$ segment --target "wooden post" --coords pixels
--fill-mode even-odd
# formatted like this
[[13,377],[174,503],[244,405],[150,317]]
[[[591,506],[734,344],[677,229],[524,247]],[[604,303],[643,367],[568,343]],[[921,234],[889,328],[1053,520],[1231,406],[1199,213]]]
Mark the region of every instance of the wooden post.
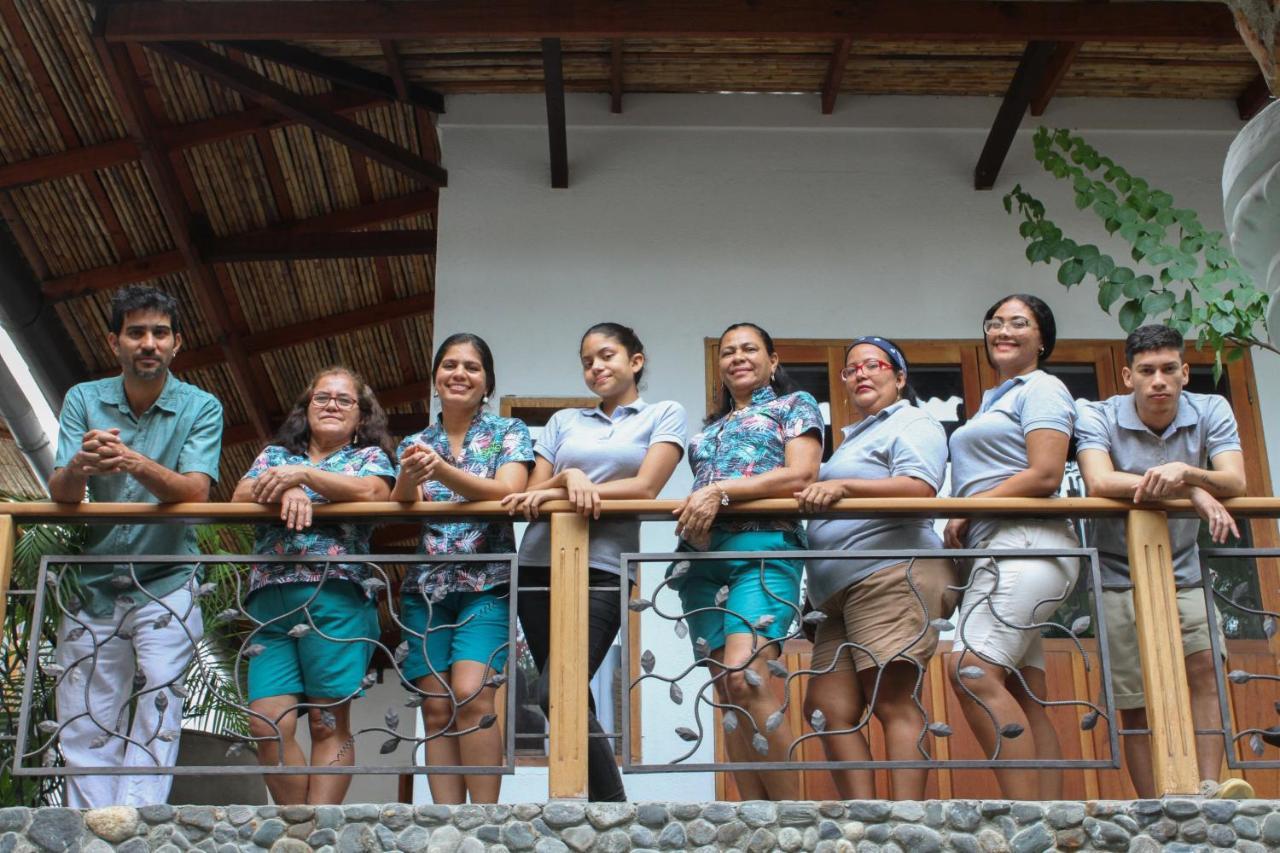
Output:
[[551,515],[550,664],[550,713],[549,796],[553,798],[587,798],[588,682],[588,521],[578,514],[560,512]]
[[1133,510],[1128,513],[1127,536],[1138,640],[1147,703],[1146,710],[1151,736],[1151,751],[1156,792],[1161,796],[1195,794],[1199,791],[1199,776],[1196,755],[1196,745],[1172,566],[1172,558],[1167,516],[1163,511]]
[[16,543],[14,519],[11,515],[0,515],[0,626],[3,626],[7,613],[7,601],[12,579],[12,570],[14,555],[14,548]]

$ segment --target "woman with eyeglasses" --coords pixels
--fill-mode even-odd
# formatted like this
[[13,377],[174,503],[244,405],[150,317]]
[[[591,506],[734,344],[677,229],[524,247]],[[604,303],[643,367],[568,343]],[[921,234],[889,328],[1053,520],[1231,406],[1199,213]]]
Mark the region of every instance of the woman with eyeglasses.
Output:
[[[1049,617],[1074,586],[1079,570],[1078,557],[999,557],[973,559],[958,617],[951,676],[967,720],[989,756],[998,751],[1000,759],[1035,761],[1061,759],[1061,748],[1043,702],[1048,699],[1040,624]],[[1056,495],[1063,477],[1076,416],[1073,400],[1062,382],[1039,368],[1051,356],[1056,340],[1056,325],[1050,308],[1036,296],[1016,294],[1001,299],[984,314],[983,327],[987,357],[997,376],[997,386],[985,392],[978,413],[953,433],[950,441],[952,492],[957,497],[1050,497]],[[950,548],[1030,550],[1077,548],[1079,541],[1066,519],[1059,518],[951,519],[943,537]],[[1061,799],[1061,772],[1006,768],[995,772],[1005,797]]]
[[[527,491],[508,495],[502,502],[532,521],[521,542],[519,616],[531,654],[540,671],[539,700],[547,714],[550,643],[549,588],[551,581],[549,523],[537,520],[540,505],[547,500],[566,499],[585,517],[599,519],[601,499],[655,499],[680,461],[686,440],[685,408],[673,401],[647,402],[638,395],[646,361],[643,344],[632,328],[616,323],[598,323],[587,330],[580,342],[580,361],[587,388],[601,399],[597,407],[563,409],[551,417],[534,449],[538,457]],[[587,681],[594,677],[622,625],[617,588],[621,573],[621,553],[639,551],[640,523],[635,520],[605,520],[592,522],[588,560],[590,575]],[[588,798],[592,801],[626,801],[626,795],[611,741],[599,735],[588,740]],[[588,729],[595,735],[604,733],[595,715],[594,698],[589,694]]]
[[[401,664],[403,678],[414,685],[416,698],[422,699],[427,765],[496,767],[502,763],[503,746],[494,711],[495,675],[502,672],[509,652],[510,564],[505,561],[440,561],[411,566],[401,589],[401,619],[407,634],[407,656]],[[487,343],[476,334],[460,333],[449,336],[438,348],[431,368],[440,410],[434,425],[403,440],[398,451],[400,471],[391,495],[396,501],[496,501],[525,488],[534,457],[528,428],[521,420],[493,415],[484,410],[496,384],[493,355]],[[430,555],[512,554],[515,550],[513,524],[507,519],[488,521],[426,521],[422,524],[420,552]],[[445,804],[497,802],[502,777],[490,774],[427,774],[433,802]]]
[[[245,610],[259,625],[245,643],[263,647],[248,663],[249,732],[258,740],[258,761],[264,766],[309,764],[296,739],[297,718],[304,708],[310,724],[310,766],[353,765],[355,756],[350,727],[350,700],[359,694],[380,629],[368,564],[357,562],[256,563],[251,570]],[[312,555],[337,557],[369,553],[370,526],[343,522],[312,524],[313,505],[331,502],[386,501],[395,476],[386,416],[367,383],[352,370],[336,366],[320,370],[297,400],[272,442],[260,453],[233,493],[232,501],[280,504],[281,525],[258,525],[254,551],[263,555]],[[352,778],[346,775],[266,775],[265,779],[274,801],[280,804],[341,804]]]
[[[926,667],[936,648],[939,632],[930,622],[949,616],[955,605],[957,576],[953,560],[940,558],[840,559],[809,560],[807,596],[828,618],[818,625],[810,667],[817,673],[808,682],[804,712],[809,719],[819,710],[827,721],[821,741],[831,761],[871,761],[865,730],[851,731],[864,722],[867,704],[883,727],[889,760],[924,760],[921,736],[928,721],[918,703]],[[918,407],[909,383],[908,362],[898,347],[886,338],[872,336],[856,339],[847,349],[841,377],[858,421],[844,429],[844,440],[820,470],[819,480],[795,495],[803,510],[816,514],[842,498],[934,497],[944,480],[947,457],[946,433],[939,421]],[[808,525],[810,549],[854,553],[862,550],[941,549],[942,543],[928,518],[814,519]],[[876,799],[873,773],[869,770],[835,770],[831,771],[842,799]],[[926,769],[896,769],[889,772],[893,799],[924,799]]]
[[[689,441],[689,460],[695,476],[694,491],[675,509],[681,551],[777,551],[777,558],[677,561],[670,571],[671,585],[679,593],[696,662],[711,668],[719,701],[737,706],[749,715],[725,738],[729,756],[734,762],[789,761],[793,734],[784,717],[773,717],[780,707],[769,687],[769,663],[777,659],[798,611],[802,561],[787,558],[787,552],[805,548],[804,530],[795,518],[721,520],[717,515],[735,502],[772,497],[792,497],[815,480],[821,460],[824,421],[813,396],[797,389],[781,368],[771,335],[754,323],[734,323],[719,338],[720,403],[703,430]],[[798,774],[786,771],[739,771],[734,774],[742,799],[790,800],[799,797]]]

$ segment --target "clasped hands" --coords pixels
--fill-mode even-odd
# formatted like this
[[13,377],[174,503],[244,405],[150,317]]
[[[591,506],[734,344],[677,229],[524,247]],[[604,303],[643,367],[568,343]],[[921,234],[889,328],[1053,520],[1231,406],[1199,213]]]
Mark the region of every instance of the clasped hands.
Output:
[[108,430],[92,429],[86,432],[82,440],[82,447],[71,460],[70,467],[83,474],[91,476],[133,472],[145,458],[144,456],[128,447],[120,437],[120,429],[113,428]]

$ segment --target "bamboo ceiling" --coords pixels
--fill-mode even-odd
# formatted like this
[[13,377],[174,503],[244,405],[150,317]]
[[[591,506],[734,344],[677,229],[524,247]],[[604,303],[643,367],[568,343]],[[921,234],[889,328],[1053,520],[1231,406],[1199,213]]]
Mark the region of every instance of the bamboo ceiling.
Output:
[[[990,32],[930,41],[907,31],[905,38],[716,34],[708,11],[703,32],[654,37],[527,34],[498,38],[454,37],[355,37],[332,28],[326,38],[201,43],[196,33],[132,40],[107,21],[95,38],[91,4],[78,0],[0,0],[0,211],[91,377],[115,371],[104,340],[110,291],[126,282],[148,280],[179,295],[188,313],[184,350],[174,368],[224,401],[228,427],[219,495],[225,496],[312,371],[328,362],[347,362],[366,375],[405,429],[423,418],[431,347],[437,188],[445,183],[433,120],[441,93],[537,92],[553,86],[546,43],[555,41],[564,90],[608,95],[619,110],[625,94],[644,92],[792,92],[813,94],[815,112],[857,95],[1005,95],[1034,34],[1002,39]],[[1217,27],[1208,38],[1167,14],[1147,38],[1059,42],[1029,107],[1038,114],[1052,96],[1239,99],[1242,112],[1258,98],[1258,71],[1248,52],[1205,4],[1176,4]],[[11,471],[18,458],[9,438],[0,438],[0,488],[31,491],[35,482]],[[157,3],[119,24],[147,29],[159,9],[199,15],[221,4]],[[466,4],[415,2],[420,22],[440,8],[456,23]],[[877,0],[867,15],[902,29],[899,7]],[[250,28],[264,4],[241,3],[245,17],[223,17],[226,26]],[[794,8],[821,24],[825,0],[802,0]],[[396,4],[368,4],[379,19],[400,14]],[[278,6],[307,20],[303,1]],[[680,22],[679,10],[664,8],[655,14]]]

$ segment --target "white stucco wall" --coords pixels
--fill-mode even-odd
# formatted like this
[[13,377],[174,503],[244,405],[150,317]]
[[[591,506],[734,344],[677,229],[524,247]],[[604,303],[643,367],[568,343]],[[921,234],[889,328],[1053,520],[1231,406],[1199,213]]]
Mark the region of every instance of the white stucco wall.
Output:
[[[1061,338],[1120,337],[1118,322],[1098,311],[1093,286],[1067,293],[1056,281],[1051,267],[1027,265],[1016,220],[1003,212],[999,196],[1019,181],[1043,198],[1066,231],[1123,252],[1091,218],[1075,212],[1069,188],[1042,172],[1032,158],[1028,129],[1016,139],[994,192],[974,192],[971,175],[999,102],[994,99],[844,98],[833,116],[821,116],[816,98],[800,96],[627,96],[624,115],[610,115],[605,96],[569,97],[570,189],[551,190],[542,96],[452,97],[440,128],[450,185],[442,194],[437,272],[436,336],[464,330],[482,335],[495,350],[499,394],[575,395],[583,392],[576,361],[577,336],[592,322],[614,319],[635,326],[649,350],[646,397],[678,399],[696,419],[703,408],[703,338],[742,318],[761,323],[777,337],[844,337],[870,333],[905,338],[974,336],[984,307],[1004,293],[1020,289],[1043,296],[1055,309]],[[1221,228],[1220,164],[1239,123],[1228,102],[1059,101],[1053,103],[1044,123],[1083,130],[1097,148],[1199,211],[1207,225]],[[1275,478],[1280,471],[1280,374],[1274,357],[1262,352],[1255,363]],[[713,792],[709,775],[662,775],[628,779],[631,798],[709,798]],[[545,776],[534,770],[504,784],[504,801],[545,797]],[[673,719],[651,720],[645,743],[649,761],[671,755]],[[659,654],[687,654],[685,642],[649,631],[643,642]],[[647,525],[644,548],[666,551],[673,543],[670,525]],[[691,477],[683,465],[663,496],[686,494]],[[648,707],[670,707],[661,689]]]

